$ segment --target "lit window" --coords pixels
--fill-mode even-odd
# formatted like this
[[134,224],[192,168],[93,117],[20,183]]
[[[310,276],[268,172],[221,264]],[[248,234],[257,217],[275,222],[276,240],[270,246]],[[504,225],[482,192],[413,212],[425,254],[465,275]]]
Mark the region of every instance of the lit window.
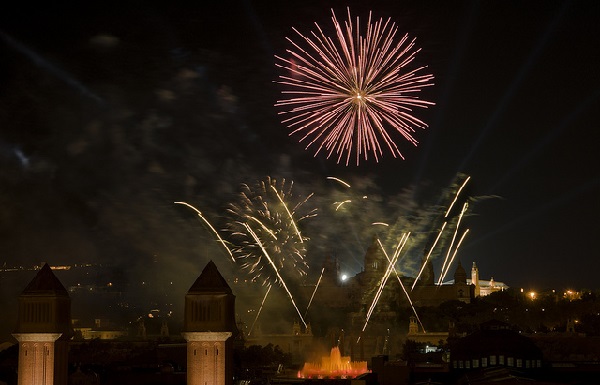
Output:
[[489,357],[489,362],[490,366],[495,366],[496,364],[496,357],[497,356],[493,355]]
[[514,366],[514,358],[512,357],[508,357],[507,360],[507,365],[511,367]]
[[516,362],[516,367],[520,367],[519,368],[523,367],[522,359],[517,359]]

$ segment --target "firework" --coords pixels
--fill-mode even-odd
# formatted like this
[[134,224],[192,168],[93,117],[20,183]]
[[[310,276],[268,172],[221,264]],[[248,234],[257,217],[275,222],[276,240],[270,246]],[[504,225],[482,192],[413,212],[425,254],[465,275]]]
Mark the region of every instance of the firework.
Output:
[[175,204],[179,204],[184,205],[190,208],[196,212],[197,214],[211,230],[228,253],[234,263],[235,259],[230,249],[217,231],[211,224],[202,214],[197,208],[185,202],[174,202]]
[[285,281],[281,275],[278,269],[273,260],[257,235],[248,224],[244,224],[246,230],[251,236],[256,243],[256,245],[260,248],[262,255],[268,262],[273,269],[277,278],[276,282],[277,282],[281,285],[288,295],[292,304],[299,316],[305,327],[307,325],[295,302],[294,298]]
[[315,215],[315,210],[304,211],[305,203],[309,200],[310,195],[305,199],[296,199],[292,194],[293,183],[286,184],[285,180],[279,183],[274,179],[269,177],[253,186],[242,185],[239,202],[229,204],[227,211],[230,219],[225,230],[231,235],[227,238],[231,244],[231,249],[236,259],[254,280],[266,285],[271,284],[283,284],[283,272],[301,277],[305,275],[309,265],[305,262],[306,244],[307,238],[299,230],[298,223]]
[[304,325],[306,324],[302,315],[286,282],[289,277],[297,278],[305,276],[308,266],[305,260],[306,246],[308,238],[301,233],[298,223],[316,215],[314,210],[304,210],[305,204],[313,194],[304,199],[296,199],[292,193],[293,183],[286,184],[284,179],[280,183],[268,176],[265,180],[258,182],[254,188],[243,184],[239,202],[230,204],[227,210],[230,220],[225,230],[230,234],[229,239],[232,252],[242,269],[246,270],[253,280],[269,286],[276,284],[283,288]]
[[277,66],[286,70],[288,74],[280,76],[277,82],[286,87],[282,92],[284,98],[276,102],[276,107],[282,107],[282,122],[291,129],[291,135],[300,134],[299,141],[307,143],[306,148],[316,146],[315,156],[322,151],[327,153],[327,159],[336,153],[338,164],[344,157],[347,166],[354,152],[357,166],[361,159],[368,160],[370,153],[377,163],[386,146],[392,156],[404,158],[395,141],[399,137],[414,145],[418,144],[413,135],[415,128],[426,128],[427,124],[413,115],[413,108],[425,108],[434,103],[420,99],[418,95],[423,88],[432,85],[433,75],[423,74],[425,67],[409,68],[419,50],[415,48],[415,39],[410,40],[407,34],[397,40],[398,28],[390,19],[374,21],[370,12],[364,32],[359,29],[360,23],[358,16],[354,24],[348,8],[348,19],[343,25],[339,23],[332,9],[332,19],[335,31],[335,38],[329,37],[315,22],[316,30],[305,36],[295,28],[300,44],[287,37],[293,48],[286,50],[286,57],[276,56]]

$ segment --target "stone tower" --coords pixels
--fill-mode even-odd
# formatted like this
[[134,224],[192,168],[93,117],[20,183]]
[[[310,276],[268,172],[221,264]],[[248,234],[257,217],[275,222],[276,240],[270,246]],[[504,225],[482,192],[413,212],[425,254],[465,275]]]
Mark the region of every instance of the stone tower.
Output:
[[182,334],[187,342],[187,385],[231,385],[233,381],[233,340],[232,335],[237,333],[235,318],[235,298],[230,287],[220,273],[214,263],[210,261],[189,290],[185,297],[184,330]]
[[18,319],[17,326],[13,334],[19,344],[18,375],[18,385],[66,385],[68,376],[68,341],[72,335],[71,323],[71,303],[70,298],[65,288],[53,273],[49,265],[45,264],[24,290],[18,298]]
[[474,296],[476,297],[480,296],[479,274],[479,272],[475,262],[473,262],[473,264],[471,272],[471,282],[473,286],[474,284]]

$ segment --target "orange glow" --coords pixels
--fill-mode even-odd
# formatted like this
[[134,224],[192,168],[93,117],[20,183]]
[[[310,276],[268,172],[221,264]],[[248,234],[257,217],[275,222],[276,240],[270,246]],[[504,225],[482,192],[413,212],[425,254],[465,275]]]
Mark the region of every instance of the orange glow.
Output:
[[356,361],[352,362],[350,356],[342,356],[338,347],[331,348],[330,356],[323,356],[321,362],[322,363],[305,363],[301,371],[298,372],[298,378],[354,378],[360,375],[368,372],[367,363],[366,361]]

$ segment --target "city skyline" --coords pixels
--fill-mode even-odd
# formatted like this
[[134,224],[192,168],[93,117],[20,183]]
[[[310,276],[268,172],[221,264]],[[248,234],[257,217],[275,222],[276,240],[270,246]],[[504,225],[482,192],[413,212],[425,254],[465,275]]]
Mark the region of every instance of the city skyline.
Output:
[[[479,198],[465,224],[470,230],[457,256],[465,267],[476,261],[484,278],[492,277],[511,286],[543,290],[550,287],[598,288],[595,272],[600,266],[594,241],[600,209],[594,107],[598,105],[600,81],[597,69],[598,5],[588,2],[500,4],[489,2],[369,2],[305,2],[300,5],[234,3],[197,5],[184,9],[173,5],[112,8],[96,3],[66,8],[47,4],[33,10],[16,4],[12,13],[0,17],[0,159],[0,263],[14,264],[90,262],[111,264],[127,271],[143,271],[154,257],[171,261],[162,273],[167,279],[193,275],[211,258],[234,271],[211,231],[188,209],[173,202],[185,201],[197,207],[219,231],[226,226],[223,217],[227,205],[236,199],[241,183],[251,184],[267,176],[293,181],[295,191],[302,197],[314,193],[309,202],[319,213],[301,230],[311,238],[306,255],[312,276],[317,275],[325,256],[337,256],[345,274],[357,274],[373,234],[386,235],[374,222],[389,222],[439,206],[460,174],[472,177],[467,195]],[[346,166],[304,150],[305,145],[289,137],[274,105],[280,94],[275,56],[284,54],[293,27],[307,33],[316,21],[326,29],[333,9],[343,15],[347,6],[358,16],[389,17],[422,48],[416,61],[434,75],[434,84],[423,95],[437,105],[417,113],[430,127],[414,132],[419,146],[399,144],[406,160],[385,156],[379,161]],[[349,216],[336,215],[333,204],[351,196],[355,204]],[[336,177],[352,186],[349,190],[328,177]]]

